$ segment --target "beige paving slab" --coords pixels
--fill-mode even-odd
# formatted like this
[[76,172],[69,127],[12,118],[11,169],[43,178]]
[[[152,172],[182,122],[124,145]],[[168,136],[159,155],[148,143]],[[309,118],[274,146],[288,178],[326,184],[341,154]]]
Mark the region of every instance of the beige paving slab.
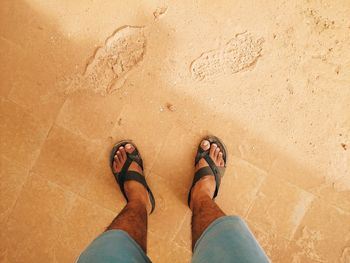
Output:
[[229,162],[232,169],[225,172],[225,176],[223,177],[221,186],[219,194],[216,200],[218,204],[223,210],[225,213],[230,214],[238,215],[244,217],[246,217],[249,210],[253,204],[258,195],[258,192],[264,181],[267,175],[266,172],[241,159],[237,158],[230,156]]
[[[192,252],[189,250],[174,243],[174,245],[173,243],[170,250],[170,254],[163,260],[167,260],[165,261],[170,262],[183,263],[181,262],[187,263],[185,262],[190,263],[192,259]],[[158,262],[162,262],[163,259],[162,259]]]
[[132,98],[132,102],[124,107],[114,128],[111,134],[115,142],[125,139],[132,139],[139,149],[143,158],[145,167],[146,170],[151,168],[167,136],[174,124],[172,121],[167,120],[168,117],[172,118],[172,112],[162,110],[163,105],[166,103],[164,99],[157,97],[145,99],[138,97]]
[[[107,154],[103,154],[100,159],[95,161],[96,165],[96,169],[93,170],[88,174],[89,178],[84,186],[80,191],[80,195],[98,205],[116,213],[120,211],[124,207],[126,203],[125,199],[121,192],[117,183],[111,171],[109,160],[109,151]],[[107,148],[110,150],[112,147]],[[148,174],[145,175],[148,176]]]
[[277,154],[272,146],[267,146],[269,144],[256,134],[252,133],[251,131],[247,131],[240,142],[238,147],[241,158],[253,164],[258,167],[267,171],[269,170],[273,164]]
[[54,258],[56,263],[74,262],[83,251],[97,236],[103,232],[112,221],[115,216],[114,213],[81,197],[77,197],[73,203],[69,212],[63,220],[61,221],[59,237],[54,244]]
[[285,239],[290,240],[293,238],[296,230],[304,216],[307,212],[314,197],[313,195],[299,188],[284,181],[271,177],[267,177],[262,186],[248,214],[248,220],[254,224],[259,228],[264,229],[267,233],[276,234]]
[[202,137],[200,134],[187,130],[181,126],[175,125],[168,135],[162,146],[162,148],[157,156],[154,164],[151,169],[152,171],[173,184],[175,182],[183,187],[190,187],[193,178],[194,168],[194,160],[198,145]]
[[246,158],[247,157],[247,153],[242,151],[242,144],[243,140],[247,140],[246,135],[249,132],[247,128],[242,125],[233,124],[228,128],[227,137],[228,144],[229,150],[229,155],[237,157],[242,158],[243,154],[245,153]]
[[[26,181],[28,176],[28,170],[15,161],[10,160],[0,155],[0,197],[1,201],[0,208],[0,217],[3,218],[2,223],[7,223],[6,222],[8,216],[11,212],[22,189],[22,188]],[[2,224],[3,228],[6,226]]]
[[308,211],[301,222],[289,247],[284,257],[291,262],[348,262],[349,257],[350,237],[350,214],[345,212],[344,211],[326,203],[324,200],[317,198],[312,203]]
[[117,123],[119,119],[119,115],[123,108],[124,104],[117,93],[112,94],[109,96],[102,96],[98,94],[78,93],[79,94],[74,94],[67,99],[61,109],[56,121],[57,124],[87,139],[96,140],[107,137],[110,135],[113,128]]
[[[12,83],[12,87],[8,97],[13,101],[22,106],[31,114],[40,120],[41,124],[50,127],[55,119],[59,110],[65,99],[64,91],[57,83],[57,75],[50,61],[45,61],[44,59],[38,58],[34,55],[28,55],[21,60],[22,68],[24,63],[31,63],[27,68],[31,70],[18,70],[16,73],[16,78]],[[36,64],[32,65],[33,60],[39,60]]]
[[318,187],[314,189],[313,188],[313,193],[321,199],[326,201],[326,202],[335,206],[349,213],[350,213],[350,191],[347,187],[349,182],[347,176],[345,176],[331,182],[325,183]]
[[[71,262],[125,203],[109,171],[108,158],[111,147],[119,140],[129,138],[135,141],[145,161],[145,173],[157,199],[156,213],[150,217],[149,253],[155,262],[189,262],[191,241],[190,232],[191,213],[186,206],[187,191],[193,177],[193,159],[199,139],[209,133],[223,138],[229,150],[229,161],[221,192],[217,200],[227,213],[242,214],[274,262],[349,262],[350,252],[348,241],[349,185],[349,147],[350,143],[349,94],[350,68],[349,1],[263,1],[176,1],[170,2],[150,1],[48,1],[2,0],[0,6],[0,95],[2,99],[0,136],[1,156],[10,162],[3,164],[1,187],[4,202],[0,206],[0,225],[9,225],[9,230],[0,231],[0,238],[12,247],[0,248],[0,262]],[[141,62],[136,64],[128,56],[121,60],[114,54],[111,65],[103,64],[107,71],[117,73],[124,65],[112,65],[113,61],[128,61],[126,67],[130,69],[113,92],[104,98],[88,92],[82,82],[78,83],[86,91],[67,94],[68,86],[82,74],[99,46],[104,46],[106,38],[124,26],[143,27],[146,45]],[[32,177],[20,194],[18,176],[32,166],[39,175]],[[251,54],[250,39],[261,39],[258,53]],[[106,71],[97,63],[89,76]],[[195,78],[194,67],[207,76],[203,79]],[[13,199],[18,202],[9,221]],[[166,10],[156,18],[157,10]],[[229,55],[238,54],[243,61]],[[14,162],[20,162],[23,169],[17,167]],[[198,68],[198,57],[203,63]]]
[[0,55],[1,59],[0,68],[0,96],[6,98],[13,86],[13,82],[14,82],[16,78],[16,74],[20,67],[20,63],[25,55],[24,49],[12,42],[6,39],[0,37]]
[[174,242],[187,250],[192,251],[192,246],[191,227],[192,213],[190,209],[188,209],[185,215],[184,220],[183,218],[180,227],[177,232],[174,239]]
[[1,138],[0,143],[2,156],[3,155],[9,159],[19,160],[24,167],[30,167],[39,154],[40,148],[46,137],[48,131],[37,118],[30,115],[20,106],[8,100],[1,99],[0,104],[1,119],[0,130],[0,136]]
[[277,233],[271,232],[269,228],[267,228],[263,229],[248,221],[247,223],[254,236],[255,236],[260,245],[263,249],[266,254],[272,262],[287,262],[284,257],[288,246],[290,242],[284,238],[279,235],[279,233]]
[[292,183],[293,184],[298,186],[306,190],[312,191],[325,183],[325,177],[300,164],[294,160],[286,156],[280,155],[273,163],[269,172],[272,176],[277,178],[281,178]]
[[[63,35],[57,23],[45,13],[39,13],[33,9],[32,4],[25,1],[12,1],[7,12],[7,16],[2,17],[2,21],[0,29],[1,38],[14,46],[20,47],[23,51],[19,61],[15,58],[19,55],[14,54],[7,64],[17,61],[16,66],[8,68],[13,78],[3,78],[11,82],[11,90],[8,95],[11,100],[21,105],[30,113],[40,119],[42,123],[50,127],[65,99],[65,80],[69,79],[69,75],[76,71],[79,67],[75,59],[81,56],[86,50],[85,45],[81,43],[74,48],[73,42]],[[16,15],[12,16],[13,10],[16,10]]]
[[[22,47],[26,47],[26,38],[29,34],[29,32],[21,36],[16,29],[18,29],[19,25],[15,26],[15,30],[14,28],[9,29],[8,25],[12,23],[16,25],[18,21],[29,21],[29,15],[24,8],[27,6],[20,1],[11,1],[5,0],[3,3],[1,10],[2,15],[1,21],[0,32],[1,36],[8,40],[21,46]],[[12,10],[17,10],[15,17],[11,15]]]
[[163,179],[159,175],[152,173],[149,179],[147,179],[155,197],[156,201],[156,209],[153,214],[149,218],[149,232],[159,237],[161,237],[165,240],[173,240],[177,232],[180,227],[185,216],[188,210],[188,208],[185,202],[184,203],[187,192],[187,189],[173,184],[167,180]]
[[155,263],[160,262],[158,263],[165,262],[175,262],[182,263],[191,262],[192,255],[191,251],[171,241],[162,239],[159,235],[149,234],[149,240],[148,245],[149,243],[148,255],[151,260]]
[[[7,242],[7,231],[1,231],[0,234],[0,261],[3,262],[8,262],[8,258],[7,255],[8,251]],[[8,213],[2,213],[0,216],[0,226],[3,228],[1,229],[6,229],[7,227],[7,225]]]
[[78,136],[59,126],[53,126],[42,148],[39,156],[33,168],[34,172],[47,179],[65,187],[73,192],[77,193],[83,190],[86,183],[91,177],[92,170],[96,169],[96,161],[101,154],[101,147]]
[[[224,143],[228,144],[230,141],[230,145],[234,145],[233,130],[237,133],[238,129],[235,125],[234,118],[227,119],[224,114],[219,114],[214,110],[221,102],[213,102],[211,98],[207,95],[202,95],[208,98],[209,106],[205,104],[196,103],[191,97],[183,96],[182,103],[185,103],[187,106],[180,109],[182,116],[177,120],[180,127],[187,129],[189,134],[197,135],[199,141],[203,137],[209,135],[213,135],[220,138]],[[202,92],[198,92],[198,96],[200,96]],[[233,152],[236,152],[235,148]]]
[[36,175],[32,174],[25,185],[22,192],[10,217],[7,224],[6,235],[7,251],[7,255],[9,262],[36,262],[53,261],[54,257],[53,251],[54,245],[59,235],[61,226],[64,219],[67,215],[76,197],[70,192],[64,190],[60,187]]

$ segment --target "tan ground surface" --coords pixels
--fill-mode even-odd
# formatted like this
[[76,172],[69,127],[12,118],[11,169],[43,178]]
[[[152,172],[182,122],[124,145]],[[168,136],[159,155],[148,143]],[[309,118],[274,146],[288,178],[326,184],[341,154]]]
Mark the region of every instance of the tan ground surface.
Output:
[[228,214],[238,214],[245,218],[273,262],[350,262],[350,2],[346,0],[312,1],[184,1],[2,0],[0,4],[0,91],[1,101],[0,262],[72,262],[94,237],[102,231],[124,204],[108,166],[108,154],[114,142],[126,138],[133,139],[143,154],[148,180],[156,196],[157,208],[149,223],[149,254],[154,262],[190,262],[190,212],[186,205],[186,195],[192,178],[194,153],[201,136],[210,133],[220,136],[228,146],[230,155],[229,168],[217,201]]

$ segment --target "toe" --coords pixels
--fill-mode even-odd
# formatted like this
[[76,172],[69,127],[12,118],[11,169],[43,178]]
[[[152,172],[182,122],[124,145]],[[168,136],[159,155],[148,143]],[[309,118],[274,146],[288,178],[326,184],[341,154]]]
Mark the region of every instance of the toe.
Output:
[[120,163],[119,158],[117,154],[118,153],[115,153],[114,160],[115,163],[118,164]]
[[220,152],[220,148],[218,147],[217,147],[214,152],[214,159],[217,160],[218,158],[218,156]]
[[223,158],[223,154],[221,151],[218,155],[217,162],[218,162],[220,166],[222,166],[224,162]]
[[117,154],[117,157],[120,164],[122,161],[122,156],[120,151],[118,150],[116,154]]
[[126,157],[126,152],[124,147],[120,147],[119,150],[121,153],[122,162],[123,161],[125,161]]
[[135,150],[134,146],[131,144],[126,144],[125,147],[126,152],[130,154]]
[[117,168],[120,164],[117,154],[116,156],[115,154],[114,158],[113,167],[116,172]]
[[210,145],[209,141],[207,140],[203,140],[201,143],[201,148],[205,151],[209,149]]
[[217,145],[216,144],[212,144],[210,148],[210,156],[213,157],[215,156],[215,151],[217,147]]

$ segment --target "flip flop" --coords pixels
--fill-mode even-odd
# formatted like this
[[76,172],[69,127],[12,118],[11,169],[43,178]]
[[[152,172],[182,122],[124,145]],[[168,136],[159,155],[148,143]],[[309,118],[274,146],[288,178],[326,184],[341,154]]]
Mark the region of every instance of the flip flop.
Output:
[[[112,148],[110,156],[110,165],[114,176],[120,188],[120,189],[126,200],[128,203],[128,198],[125,191],[124,187],[124,183],[127,181],[133,180],[138,182],[144,186],[148,192],[150,200],[152,207],[151,214],[154,210],[155,206],[155,200],[153,194],[148,185],[146,181],[145,176],[137,172],[133,171],[128,171],[130,164],[134,161],[140,166],[143,171],[143,162],[140,154],[136,146],[129,140],[124,140],[119,142]],[[127,144],[131,144],[136,149],[131,153],[126,153],[127,158],[120,172],[118,173],[113,171],[113,167],[114,157],[116,153],[121,146],[125,146]]]
[[209,166],[202,167],[197,171],[195,173],[192,184],[188,196],[188,206],[190,206],[191,197],[191,193],[194,186],[202,177],[210,175],[215,177],[216,187],[214,194],[212,198],[213,200],[217,196],[221,182],[221,178],[222,178],[226,169],[227,157],[227,150],[223,142],[218,138],[214,136],[207,136],[200,141],[206,140],[209,141],[210,145],[217,144],[223,154],[224,166],[219,168],[212,159],[209,154],[210,146],[208,150],[204,150],[201,148],[201,144],[199,144],[196,157],[195,158],[195,164],[196,166],[200,159],[204,158]]

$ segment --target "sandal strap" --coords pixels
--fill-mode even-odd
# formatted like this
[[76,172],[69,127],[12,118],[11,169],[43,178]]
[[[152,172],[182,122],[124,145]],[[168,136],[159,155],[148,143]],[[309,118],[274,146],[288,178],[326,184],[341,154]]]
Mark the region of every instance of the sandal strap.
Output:
[[221,182],[222,173],[220,172],[223,171],[219,169],[210,156],[208,151],[205,153],[207,153],[203,158],[206,160],[215,177],[216,185],[215,191],[213,197],[214,199],[217,196]]
[[130,153],[127,153],[127,158],[132,160],[131,161],[131,162],[134,161],[140,166],[143,171],[143,162],[141,158],[140,157],[138,150],[135,147],[135,149],[132,153],[128,154]]
[[204,150],[200,147],[199,146],[197,154],[195,158],[195,165],[197,165],[197,164],[200,160],[200,159],[204,158],[207,154],[209,150]]
[[195,173],[192,185],[192,188],[202,177],[206,176],[211,175],[215,177],[216,186],[215,191],[213,197],[214,198],[217,196],[220,185],[221,184],[222,170],[219,169],[219,167],[217,167],[215,163],[212,159],[209,154],[209,151],[205,151],[201,158],[204,158],[208,164],[209,165],[201,168]]
[[[124,184],[128,181],[136,181],[143,185],[146,189],[149,195],[149,197],[152,207],[151,214],[154,210],[155,206],[155,200],[152,192],[147,183],[145,176],[144,176],[138,172],[134,171],[127,171],[124,173],[121,172],[124,170],[124,166],[122,170],[120,173],[116,173],[115,175],[117,179],[118,184],[123,195],[127,202],[129,201],[125,191]],[[130,166],[130,164],[126,166],[126,164],[125,167]],[[128,162],[128,158],[126,162],[127,163]],[[132,160],[130,160],[131,164]]]
[[148,189],[148,185],[146,181],[145,177],[138,172],[134,171],[129,171],[125,174],[124,179],[124,184],[127,181],[136,181],[143,185],[146,189]]
[[195,173],[190,191],[188,197],[188,205],[190,206],[191,193],[194,186],[202,177],[207,176],[213,176],[215,177],[216,187],[214,192],[213,199],[217,196],[221,182],[221,178],[223,173],[223,171],[217,167],[212,159],[209,155],[209,152],[205,152],[207,153],[202,157],[200,158],[204,158],[207,162],[209,166],[206,166],[201,168],[197,171]]
[[[117,178],[118,183],[121,185],[121,189],[126,199],[127,199],[124,189],[124,182],[128,180],[133,180],[131,179],[127,179],[130,177],[127,175],[131,173],[131,171],[128,171],[129,168],[132,162],[135,161],[141,168],[143,171],[143,163],[139,156],[138,152],[136,149],[130,154],[127,153],[127,158],[120,172],[115,174],[115,175]],[[143,184],[146,187],[147,184],[142,183],[142,179],[134,179],[137,181]],[[145,181],[145,177],[141,175],[143,178]]]
[[124,178],[126,173],[127,173],[130,166],[133,160],[130,158],[128,156],[120,172],[118,173],[116,173],[118,181],[118,182],[123,183],[124,183]]
[[201,168],[195,173],[193,181],[193,185],[195,185],[201,178],[205,176],[210,175],[214,176],[214,174],[210,167],[206,166]]

